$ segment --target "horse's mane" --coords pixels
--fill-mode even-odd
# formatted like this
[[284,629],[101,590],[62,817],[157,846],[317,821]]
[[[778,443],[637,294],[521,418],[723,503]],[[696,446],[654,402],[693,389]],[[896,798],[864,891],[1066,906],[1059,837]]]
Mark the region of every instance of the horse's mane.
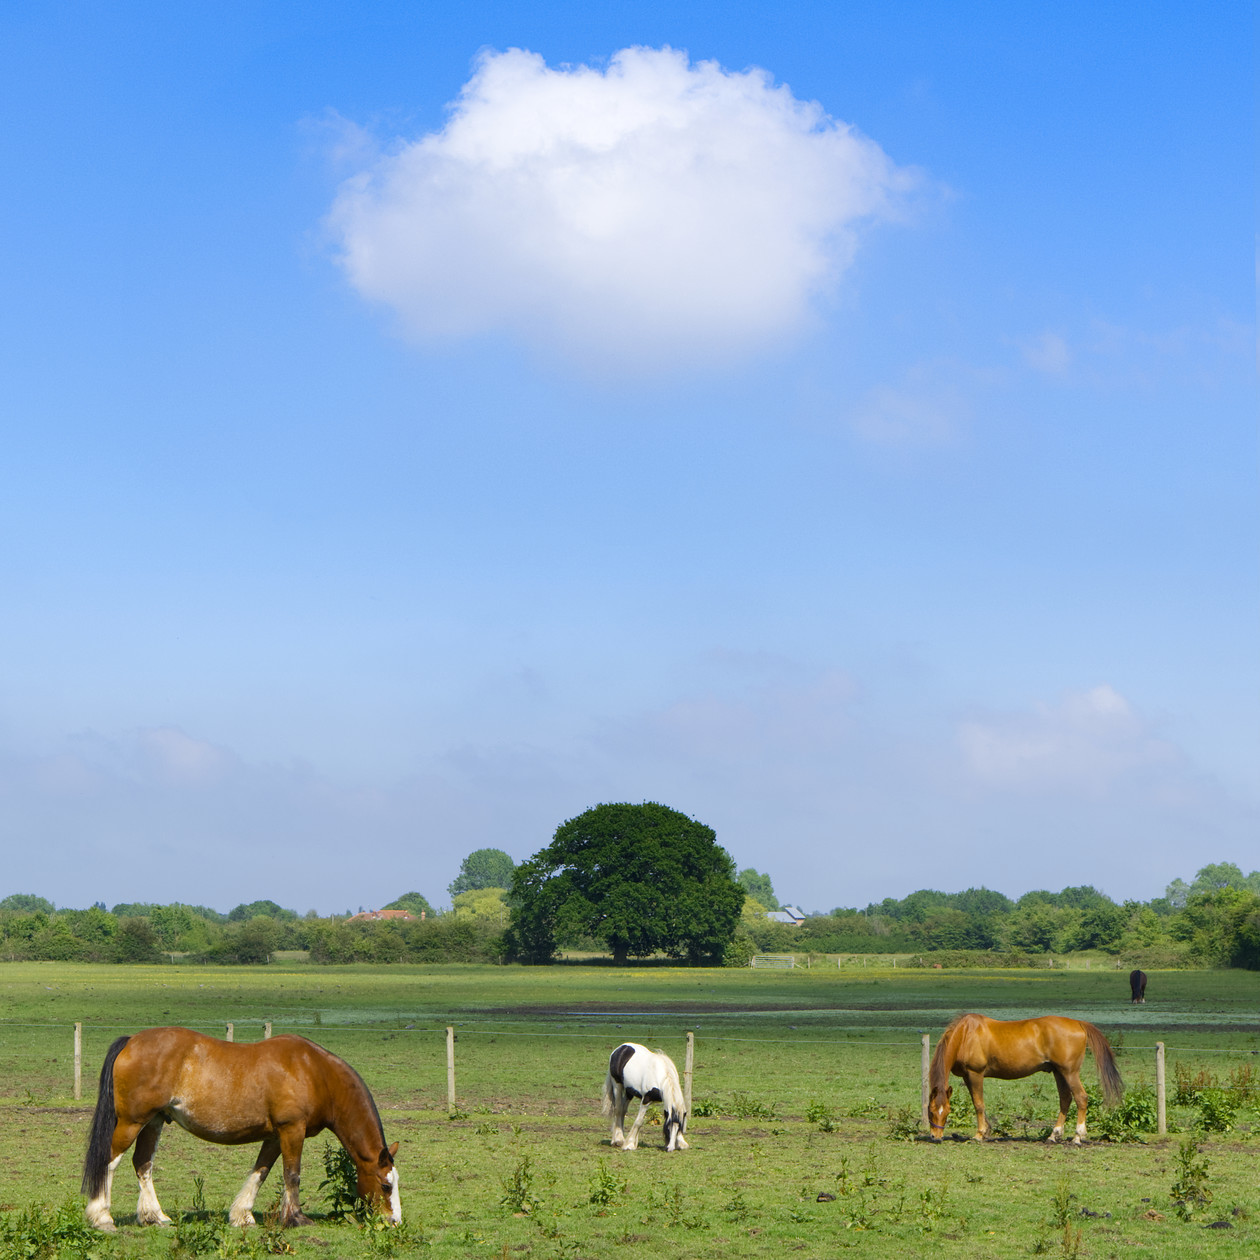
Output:
[[955,1035],[960,1025],[969,1018],[969,1014],[961,1014],[950,1022],[940,1036],[929,1068],[929,1087],[932,1092],[943,1092],[948,1088],[950,1070],[952,1066]]
[[360,1074],[346,1061],[317,1043],[302,1038],[322,1053],[337,1066],[345,1071],[361,1093],[374,1120],[380,1137],[381,1149],[386,1149],[387,1145],[382,1122],[373,1096]]

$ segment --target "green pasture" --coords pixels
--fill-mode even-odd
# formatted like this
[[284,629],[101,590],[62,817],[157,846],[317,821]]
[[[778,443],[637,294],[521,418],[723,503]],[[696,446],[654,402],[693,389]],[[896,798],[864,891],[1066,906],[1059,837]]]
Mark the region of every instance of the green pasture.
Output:
[[[230,1020],[240,1041],[261,1038],[263,1024],[313,1037],[360,1070],[379,1102],[390,1141],[398,1138],[406,1231],[383,1234],[321,1219],[322,1137],[307,1146],[302,1195],[316,1225],[283,1236],[298,1254],[567,1257],[631,1256],[919,1255],[1239,1256],[1260,1241],[1260,1112],[1246,1083],[1260,1077],[1260,976],[1244,972],[1152,972],[1145,1006],[1130,1006],[1126,974],[1104,969],[987,972],[825,967],[779,971],[597,966],[333,968],[294,964],[249,968],[0,963],[0,1221],[12,1222],[33,1205],[59,1206],[75,1196],[100,1058],[116,1035],[173,1022],[221,1034]],[[990,1084],[985,1097],[1000,1138],[987,1144],[917,1141],[921,1042],[964,1009],[1006,1017],[1059,1012],[1091,1020],[1106,1030],[1130,1088],[1153,1084],[1155,1041],[1167,1045],[1170,1136],[1052,1148],[1040,1141],[1057,1107],[1050,1077]],[[156,1184],[168,1215],[191,1211],[198,1184],[207,1209],[180,1232],[127,1225],[136,1197],[128,1163],[119,1171],[113,1202],[121,1234],[91,1241],[95,1256],[264,1254],[268,1231],[222,1231],[222,1213],[252,1164],[253,1150],[210,1147],[171,1126],[158,1149]],[[623,1039],[641,1041],[670,1052],[682,1069],[686,1031],[695,1032],[695,1101],[688,1151],[666,1156],[650,1128],[639,1152],[612,1151],[597,1103],[608,1051]],[[1246,1097],[1229,1130],[1202,1139],[1212,1203],[1188,1223],[1178,1219],[1170,1196],[1183,1141],[1199,1114],[1171,1100],[1176,1072],[1203,1082],[1240,1083]],[[457,1112],[446,1115],[446,1026],[456,1028]],[[73,1024],[83,1023],[83,1099],[72,1098]],[[259,1198],[260,1209],[274,1196],[275,1176]],[[970,1134],[965,1113],[953,1133]]]

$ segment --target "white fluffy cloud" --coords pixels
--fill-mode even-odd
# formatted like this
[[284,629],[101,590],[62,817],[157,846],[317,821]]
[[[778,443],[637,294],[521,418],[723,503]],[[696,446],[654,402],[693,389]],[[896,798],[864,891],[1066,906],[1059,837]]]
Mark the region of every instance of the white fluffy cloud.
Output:
[[724,360],[779,340],[807,322],[812,300],[832,288],[853,256],[861,223],[890,215],[914,176],[894,166],[878,145],[794,95],[759,68],[735,73],[671,49],[629,48],[616,54],[604,69],[582,66],[551,68],[537,55],[519,49],[484,54],[441,131],[398,146],[343,186],[330,216],[347,276],[361,295],[395,310],[407,334],[424,341],[504,331],[543,351],[595,366],[639,371]]

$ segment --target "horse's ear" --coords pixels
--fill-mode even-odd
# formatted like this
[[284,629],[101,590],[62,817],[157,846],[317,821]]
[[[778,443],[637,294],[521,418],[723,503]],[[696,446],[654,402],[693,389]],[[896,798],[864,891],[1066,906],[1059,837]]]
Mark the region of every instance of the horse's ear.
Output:
[[381,1150],[379,1158],[379,1165],[383,1168],[388,1168],[392,1163],[398,1148],[398,1143],[396,1142],[389,1147]]
[[396,1141],[388,1147],[388,1152],[392,1160],[396,1155],[399,1148],[399,1143]]
[[953,1088],[952,1085],[947,1087],[945,1092],[947,1100],[948,1099],[952,1098],[952,1092]]

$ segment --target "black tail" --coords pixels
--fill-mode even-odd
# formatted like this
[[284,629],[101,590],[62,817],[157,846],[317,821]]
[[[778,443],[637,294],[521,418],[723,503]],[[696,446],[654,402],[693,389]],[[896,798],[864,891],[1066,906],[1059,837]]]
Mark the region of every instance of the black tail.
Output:
[[93,1117],[84,1165],[81,1191],[94,1199],[104,1188],[107,1169],[111,1159],[112,1141],[117,1119],[114,1098],[113,1073],[115,1060],[131,1038],[124,1036],[117,1039],[108,1049],[101,1071],[96,1108]]

